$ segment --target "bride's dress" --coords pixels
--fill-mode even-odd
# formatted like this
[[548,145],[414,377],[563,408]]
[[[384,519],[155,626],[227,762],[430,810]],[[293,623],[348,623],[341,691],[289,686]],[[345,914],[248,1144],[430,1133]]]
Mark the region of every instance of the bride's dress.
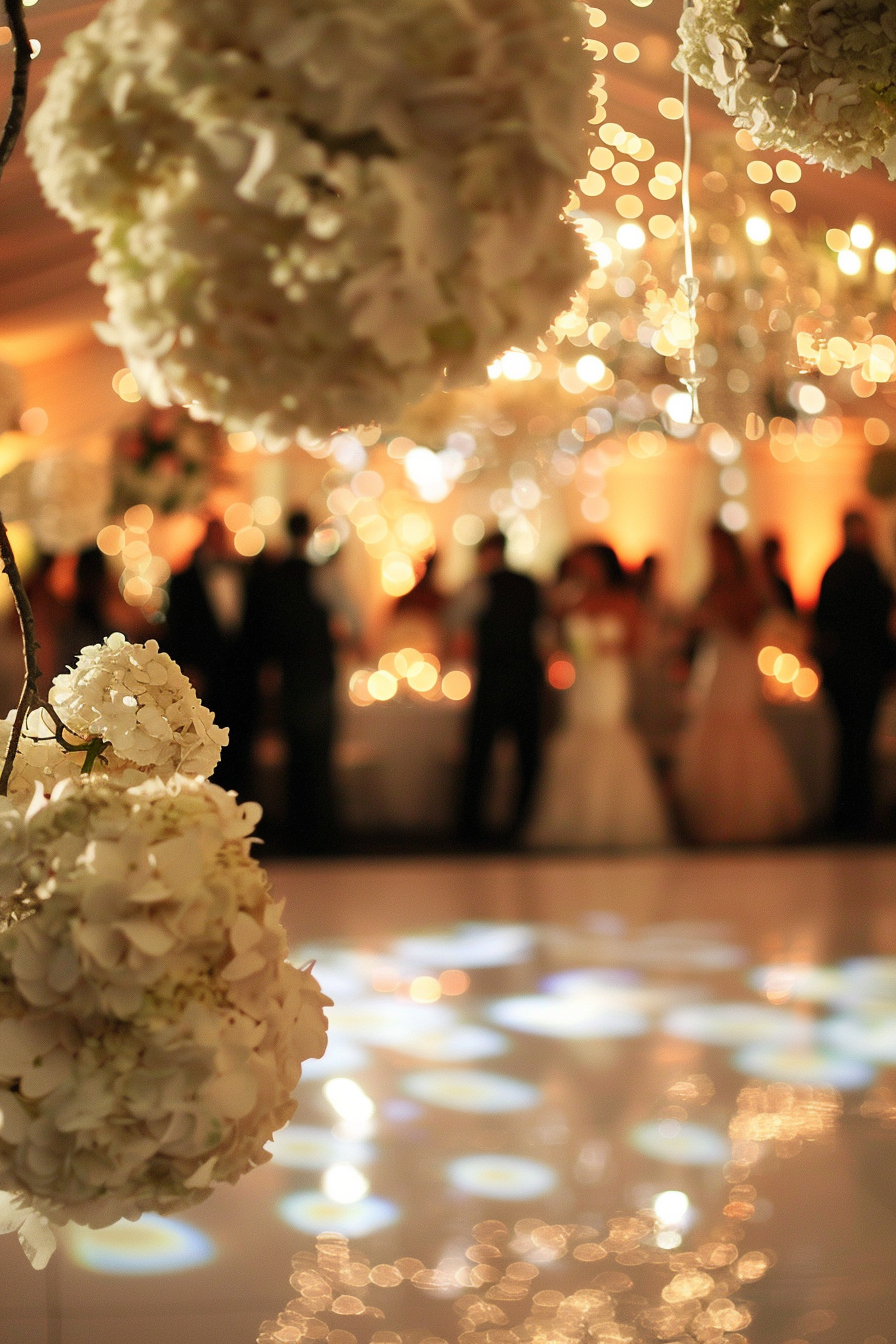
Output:
[[564,623],[565,640],[571,652],[577,678],[567,694],[565,723],[548,742],[542,784],[529,836],[533,845],[579,847],[604,846],[626,847],[655,846],[668,842],[669,834],[664,808],[644,748],[628,722],[630,692],[628,663],[623,650],[626,626],[613,612],[596,615],[574,613]]
[[691,685],[695,712],[681,739],[675,785],[685,821],[694,838],[712,843],[778,841],[798,831],[805,817],[795,777],[782,745],[762,712],[754,642],[723,630],[711,634],[697,655]]

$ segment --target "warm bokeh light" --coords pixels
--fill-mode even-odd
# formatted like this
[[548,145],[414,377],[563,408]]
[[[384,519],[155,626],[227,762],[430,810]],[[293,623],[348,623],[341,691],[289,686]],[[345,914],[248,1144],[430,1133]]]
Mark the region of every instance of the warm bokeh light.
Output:
[[442,692],[447,699],[455,701],[462,701],[469,696],[472,685],[470,677],[463,670],[453,670],[445,674],[442,680]]
[[244,453],[253,451],[258,445],[258,441],[254,433],[250,431],[238,431],[227,434],[228,444],[235,452]]
[[383,670],[377,670],[369,675],[367,682],[367,689],[371,697],[375,700],[383,702],[390,700],[395,696],[398,688],[398,682],[395,676]]
[[469,989],[471,981],[468,973],[459,969],[449,969],[444,971],[439,975],[438,980],[443,994],[447,996],[457,996],[463,994]]
[[774,676],[776,662],[781,655],[781,650],[776,646],[770,645],[762,648],[757,659],[759,669],[766,676]]
[[23,411],[19,422],[22,432],[29,436],[38,437],[46,431],[49,423],[48,413],[42,407],[33,407]]
[[247,503],[241,501],[230,504],[224,512],[224,522],[228,529],[235,533],[252,525],[255,520],[252,507]]
[[575,667],[569,659],[562,656],[556,656],[550,660],[547,669],[547,680],[552,687],[559,690],[567,690],[574,684],[576,677]]
[[154,514],[152,508],[145,504],[140,504],[130,507],[124,514],[124,522],[127,528],[137,531],[148,532],[154,523]]
[[266,541],[263,531],[256,526],[249,525],[239,529],[234,536],[234,547],[239,555],[246,557],[253,557],[259,554],[264,548]]
[[754,215],[747,219],[745,225],[745,233],[750,242],[757,245],[762,245],[768,242],[771,236],[771,227],[767,219],[762,216]]
[[100,530],[97,536],[96,543],[100,551],[109,556],[116,555],[120,553],[125,543],[125,534],[122,528],[116,525],[108,525]]
[[413,978],[408,987],[408,995],[414,1001],[420,1003],[434,1003],[441,997],[443,990],[439,980],[429,975],[423,975]]
[[801,699],[812,699],[819,689],[820,682],[817,673],[809,667],[802,667],[797,674],[792,683],[793,692]]
[[282,509],[278,500],[272,496],[262,496],[255,499],[251,506],[255,522],[261,526],[272,526],[278,521],[282,513]]

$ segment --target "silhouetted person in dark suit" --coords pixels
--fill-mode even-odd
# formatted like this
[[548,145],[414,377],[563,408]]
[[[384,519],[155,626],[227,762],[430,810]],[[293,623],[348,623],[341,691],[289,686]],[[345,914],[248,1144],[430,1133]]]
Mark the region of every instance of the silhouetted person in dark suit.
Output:
[[256,605],[252,596],[249,567],[232,550],[229,535],[220,519],[210,519],[205,537],[187,568],[172,577],[169,588],[167,649],[191,679],[203,703],[214,713],[217,724],[229,730],[229,743],[214,774],[214,782],[243,796],[248,788],[252,747],[257,715],[257,670],[256,641],[249,629],[250,614]]
[[878,708],[893,655],[889,624],[895,595],[872,555],[869,524],[863,513],[851,512],[844,516],[844,548],[822,578],[816,615],[817,649],[825,686],[838,721],[840,737],[837,788],[833,824],[844,834],[858,834],[867,829],[872,819],[872,739]]
[[484,811],[492,750],[500,734],[509,733],[515,742],[517,759],[517,786],[506,838],[509,842],[518,839],[528,818],[541,760],[541,717],[543,670],[536,646],[536,628],[541,612],[539,588],[532,579],[505,566],[505,538],[498,532],[486,538],[479,547],[477,578],[460,593],[447,617],[449,625],[465,627],[472,632],[477,678],[471,713],[459,811],[459,832],[462,842],[477,843],[485,837]]
[[282,718],[288,753],[287,782],[287,846],[297,854],[332,851],[338,834],[333,775],[333,753],[336,731],[335,695],[337,634],[358,635],[357,613],[330,565],[313,565],[305,555],[311,527],[306,513],[296,510],[288,519],[291,553],[266,571],[263,599],[265,654],[280,666],[282,677]]
[[760,577],[767,597],[772,606],[794,616],[798,613],[792,588],[784,572],[783,565],[783,550],[780,538],[775,535],[769,535],[763,539],[760,549]]

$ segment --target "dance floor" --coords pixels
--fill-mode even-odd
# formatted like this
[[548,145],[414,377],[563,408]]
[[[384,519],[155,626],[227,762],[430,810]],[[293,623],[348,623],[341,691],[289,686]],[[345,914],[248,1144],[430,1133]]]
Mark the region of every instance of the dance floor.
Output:
[[896,1344],[896,850],[790,851],[656,856],[272,863],[297,958],[314,957],[332,999],[330,1050],[305,1071],[293,1123],[274,1139],[272,1163],[174,1220],[151,1218],[99,1232],[70,1229],[46,1272],[32,1272],[13,1237],[0,1238],[0,1344],[249,1344],[310,1338],[333,1344],[400,1344],[400,1331],[423,1344],[512,1344],[516,1339],[681,1344]]

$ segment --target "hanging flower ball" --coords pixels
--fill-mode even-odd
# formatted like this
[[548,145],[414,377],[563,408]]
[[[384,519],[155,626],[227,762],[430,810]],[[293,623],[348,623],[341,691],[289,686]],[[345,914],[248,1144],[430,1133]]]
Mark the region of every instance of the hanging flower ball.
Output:
[[29,149],[48,202],[80,230],[97,230],[94,278],[107,286],[108,342],[120,345],[150,401],[187,403],[195,415],[272,438],[393,419],[404,405],[445,382],[486,380],[486,365],[512,345],[531,346],[591,269],[581,239],[561,216],[574,180],[587,170],[583,129],[589,117],[590,58],[582,47],[584,9],[572,0],[380,0],[374,5],[351,0],[193,0],[112,0],[86,29],[70,37],[29,130]]
[[[48,699],[67,729],[66,741],[99,739],[104,745],[95,767],[96,773],[121,777],[121,782],[134,784],[151,775],[166,780],[177,774],[210,777],[230,736],[227,729],[218,727],[180,667],[153,640],[135,645],[118,632],[82,650],[73,669],[54,678]],[[60,779],[78,776],[85,761],[84,751],[66,751],[56,740],[54,723],[45,710],[35,710],[29,715],[12,774],[10,796],[15,800],[30,799],[37,783],[47,795]],[[15,712],[0,723],[0,757],[5,753]]]
[[846,174],[870,165],[873,157],[883,161],[892,179],[896,175],[896,9],[891,0],[824,0],[811,4],[780,0],[696,0],[695,6],[685,8],[680,27],[681,49],[675,65],[717,96],[721,107],[764,148],[787,150]]
[[3,799],[0,827],[0,890],[16,915],[0,935],[0,1189],[51,1221],[101,1227],[151,1210],[167,1214],[204,1200],[216,1184],[234,1181],[269,1157],[264,1145],[291,1116],[303,1059],[321,1056],[326,1044],[325,997],[311,975],[288,964],[286,938],[263,871],[250,854],[250,834],[259,810],[203,780],[152,779],[133,789],[89,777],[60,784],[52,800],[32,807],[26,817]]

